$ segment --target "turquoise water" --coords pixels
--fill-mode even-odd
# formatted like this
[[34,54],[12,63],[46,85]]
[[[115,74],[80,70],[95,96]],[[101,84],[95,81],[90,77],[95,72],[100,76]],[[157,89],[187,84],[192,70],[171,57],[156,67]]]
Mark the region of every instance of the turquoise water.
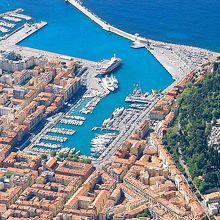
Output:
[[[96,134],[90,130],[95,126],[100,126],[105,118],[109,117],[114,109],[124,105],[124,98],[134,89],[134,84],[140,82],[141,86],[144,91],[151,91],[151,89],[162,89],[169,85],[172,81],[171,77],[155,59],[144,49],[135,50],[130,48],[130,42],[112,34],[102,30],[74,8],[62,0],[55,0],[51,1],[41,0],[36,1],[24,0],[15,1],[13,0],[0,0],[0,12],[18,8],[24,8],[26,14],[30,15],[37,21],[43,20],[48,22],[47,26],[21,43],[20,45],[46,50],[88,59],[96,61],[106,58],[110,58],[115,52],[123,61],[123,66],[117,71],[116,76],[120,83],[120,89],[115,93],[109,95],[100,102],[91,115],[86,115],[86,119],[85,124],[77,129],[77,133],[68,140],[63,146],[73,146],[82,153],[89,155],[89,144],[91,139]],[[131,32],[138,32],[150,37],[155,36],[156,39],[164,39],[187,42],[192,43],[189,39],[192,33],[186,30],[181,32],[177,30],[169,31],[169,28],[175,29],[176,25],[172,26],[164,20],[159,22],[160,15],[151,17],[151,25],[155,24],[154,29],[149,30],[147,26],[149,17],[145,17],[143,13],[130,13],[129,10],[137,10],[136,1],[129,1],[124,6],[124,10],[119,10],[115,6],[120,5],[125,0],[115,1],[97,1],[87,0],[86,3],[108,21],[122,28]],[[205,42],[201,36],[201,41],[198,40],[198,44],[208,48],[215,48],[216,41],[213,38],[213,43],[210,47],[209,38]],[[149,11],[148,5],[153,3],[153,1],[145,1],[141,0],[139,10],[143,11],[144,6]],[[166,23],[167,28],[166,35],[162,29],[159,29],[161,24],[164,29],[163,23]],[[135,25],[139,19],[143,19],[143,15],[146,19],[142,20],[142,25]],[[113,10],[108,11],[109,4],[114,5]],[[158,6],[163,5],[162,1],[156,0]],[[165,12],[162,6],[161,13]],[[150,6],[156,11],[156,7]],[[133,6],[129,8],[132,3],[133,2]],[[168,20],[172,19],[168,16]],[[143,27],[147,27],[145,31]],[[184,28],[186,28],[186,22]]]

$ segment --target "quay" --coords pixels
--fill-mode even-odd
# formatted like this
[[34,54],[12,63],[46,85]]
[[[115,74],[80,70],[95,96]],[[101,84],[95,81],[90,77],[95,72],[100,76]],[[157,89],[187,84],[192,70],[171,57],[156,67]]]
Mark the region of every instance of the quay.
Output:
[[77,62],[79,62],[86,66],[90,68],[95,68],[97,64],[96,62],[74,57],[61,54],[43,50],[26,47],[17,45],[9,44],[5,44],[3,43],[8,41],[7,40],[3,41],[4,40],[0,41],[0,50],[8,50],[13,51],[17,53],[21,54],[25,56],[32,56],[39,57],[44,56],[51,60],[57,59],[61,61],[69,61],[73,60]]
[[180,80],[190,72],[194,70],[200,66],[210,61],[214,61],[218,55],[220,57],[220,53],[218,53],[199,48],[189,46],[166,43],[149,39],[139,36],[139,34],[131,34],[117,28],[111,25],[96,15],[84,6],[77,0],[65,0],[68,2],[90,19],[106,31],[110,32],[126,39],[132,41],[132,48],[146,48],[170,74],[174,80]]
[[148,118],[151,110],[160,99],[161,98],[156,98],[147,109],[144,110],[136,119],[134,123],[133,122],[129,128],[124,128],[120,133],[112,142],[102,153],[99,157],[98,159],[93,160],[93,164],[97,167],[102,167],[105,162],[105,161],[109,161],[112,155],[114,155],[117,150],[122,144],[137,127],[140,124],[144,121],[144,119]]
[[[17,9],[17,10],[6,12],[0,15],[1,20],[0,21],[0,31],[4,33],[10,32],[10,28],[14,28],[17,24],[19,25],[19,27],[11,33],[7,34],[0,38],[0,46],[3,45],[8,45],[8,46],[17,44],[34,33],[42,28],[46,25],[47,25],[47,22],[41,22],[30,24],[32,23],[27,23],[28,20],[29,22],[32,18],[29,16],[22,14],[23,10],[24,9]],[[19,24],[22,20],[27,22],[21,26]]]
[[0,20],[0,26],[2,26],[10,28],[14,28],[15,26],[16,25],[2,20]]
[[0,48],[2,44],[3,45],[7,45],[8,46],[17,44],[25,39],[34,33],[42,28],[47,25],[47,22],[41,22],[37,23],[31,24],[26,23],[22,26],[18,28],[18,29],[14,31],[10,34],[4,36],[2,40],[0,42]]

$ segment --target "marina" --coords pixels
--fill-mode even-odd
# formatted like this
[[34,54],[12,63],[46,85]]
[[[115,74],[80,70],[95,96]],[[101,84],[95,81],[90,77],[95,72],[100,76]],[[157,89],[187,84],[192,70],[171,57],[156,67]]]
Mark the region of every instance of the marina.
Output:
[[[86,92],[76,105],[74,104],[71,110],[67,115],[70,113],[73,116],[83,114],[81,115],[87,114],[86,119],[87,123],[86,123],[81,126],[77,126],[69,124],[62,124],[58,122],[54,122],[52,128],[65,128],[69,129],[76,130],[76,134],[72,135],[69,135],[68,140],[62,144],[62,148],[66,147],[80,149],[84,154],[89,155],[90,153],[90,149],[88,143],[94,135],[91,131],[85,139],[86,139],[85,143],[82,143],[82,137],[87,129],[91,130],[97,123],[101,122],[105,117],[109,116],[110,111],[111,111],[117,107],[116,105],[122,106],[123,104],[124,97],[121,99],[120,93],[121,89],[125,95],[127,92],[125,94],[125,89],[120,85],[120,90],[116,92],[122,101],[118,102],[119,98],[111,95],[114,94],[107,89],[102,87],[100,78],[93,77],[99,73],[97,66],[95,62],[91,63],[91,65],[88,61],[89,65],[89,71],[85,71],[81,77],[87,88],[88,92]],[[65,56],[59,55],[52,55],[54,54],[49,52],[20,46],[16,45],[11,47],[15,49],[21,50],[28,54],[36,54],[36,53],[49,55],[48,57],[60,58]],[[127,76],[127,72],[122,74],[124,75],[117,74],[117,80],[121,82],[121,77],[132,77],[133,83],[138,81],[131,74]],[[136,69],[131,71],[130,66],[123,65],[122,68],[118,68],[120,72],[124,68],[129,69],[129,72],[134,72]],[[37,153],[44,152],[43,147],[39,150],[34,149]],[[111,105],[107,108],[103,108],[106,104],[107,101]],[[114,97],[118,100],[114,102],[109,101]],[[98,111],[94,111],[97,105],[100,106]],[[96,71],[92,70],[92,65]],[[62,115],[61,118],[68,119],[63,116]],[[118,55],[123,54],[118,52],[117,52]],[[113,52],[108,54],[114,54],[114,50]],[[130,81],[128,86],[130,88]],[[143,76],[147,78],[147,75]],[[156,85],[159,82],[155,82]],[[43,133],[40,135],[46,135]],[[105,100],[104,97],[106,97],[106,102]],[[140,56],[143,57],[143,54]],[[124,60],[124,58],[121,59]],[[86,64],[85,67],[86,70]]]
[[[84,122],[86,121],[86,117],[82,114],[91,114],[100,101],[109,94],[108,90],[103,88],[99,78],[96,78],[97,74],[97,70],[92,66],[85,66],[86,71],[83,72],[81,76],[84,80],[83,79],[83,84],[87,90],[81,92],[78,98],[72,103],[65,103],[66,106],[64,112],[60,112],[49,118],[47,120],[49,123],[45,125],[45,128],[35,137],[31,139],[31,144],[25,149],[27,152],[38,153],[42,153],[47,154],[54,150],[59,151],[64,148],[68,149],[72,149],[74,146],[70,145],[72,137],[77,132],[79,128],[84,126]],[[112,80],[116,80],[112,75],[111,77]],[[60,136],[56,135],[60,133]],[[55,143],[59,141],[59,144]]]
[[[112,113],[110,117],[104,120],[101,127],[94,127],[91,131],[98,131],[104,132],[102,131],[108,132],[110,131],[114,133],[109,133],[96,135],[96,137],[92,139],[91,144],[91,154],[95,162],[99,158],[107,157],[108,153],[104,153],[111,150],[111,143],[114,147],[113,143],[119,143],[115,140],[120,140],[124,135],[128,134],[135,124],[143,119],[143,115],[147,114],[152,107],[155,102],[161,97],[161,94],[155,94],[153,91],[152,94],[148,93],[143,93],[140,87],[136,87],[132,93],[128,95],[125,101],[131,103],[129,108],[121,107],[115,109]],[[152,124],[153,127],[158,125]]]
[[[41,143],[41,136],[50,135],[54,135],[53,132],[50,132],[50,129],[70,129],[76,131],[74,134],[68,136],[66,141],[62,143],[60,141],[61,147],[56,149],[59,151],[63,148],[73,148],[80,149],[83,154],[89,155],[91,154],[89,144],[90,140],[94,137],[94,133],[90,131],[89,135],[85,137],[86,141],[86,144],[82,143],[82,135],[84,135],[84,131],[87,129],[91,131],[96,123],[97,119],[97,114],[99,114],[98,118],[99,121],[103,120],[102,118],[107,116],[117,103],[116,101],[108,110],[104,108],[104,112],[99,113],[100,110],[94,111],[97,105],[102,106],[105,101],[104,97],[108,97],[115,93],[115,94],[119,91],[113,92],[105,87],[104,88],[102,79],[106,77],[100,77],[96,76],[100,74],[98,63],[59,54],[49,52],[41,50],[38,50],[26,47],[22,47],[14,44],[20,41],[24,36],[24,40],[28,35],[30,26],[20,28],[21,33],[16,32],[8,38],[4,40],[0,41],[1,47],[6,49],[9,47],[16,51],[21,51],[26,55],[45,55],[52,59],[69,60],[74,59],[81,62],[85,71],[82,72],[80,76],[82,80],[83,84],[87,90],[80,99],[73,104],[68,112],[63,114],[59,116],[59,119],[55,119],[50,126],[46,126],[46,129],[44,130],[35,138],[33,140],[26,150],[33,153],[40,153],[51,152],[54,146],[50,147],[47,143],[55,144],[54,141],[56,140],[44,140],[47,145],[35,147],[35,143]],[[114,75],[107,76],[115,87],[117,87],[113,89],[117,89],[119,80],[122,76],[119,74],[116,79]],[[123,123],[117,127],[114,123],[114,127],[110,127],[103,130],[119,131]],[[73,118],[76,116],[85,117],[82,115],[89,115],[86,118],[87,123],[82,123],[86,120],[79,120],[79,118]],[[22,28],[28,28],[27,32]],[[123,64],[122,68],[116,69],[120,71],[124,66]],[[66,134],[62,134],[62,136],[66,137]],[[108,59],[103,62],[107,63]],[[117,58],[123,60],[125,58]],[[82,148],[83,144],[86,146]],[[109,54],[115,54],[113,52]],[[121,91],[121,84],[120,89]]]
[[0,14],[0,46],[4,46],[15,45],[42,28],[48,23],[46,22],[31,23],[32,18],[30,16],[22,14],[24,10],[20,8],[13,11],[6,12],[2,14]]

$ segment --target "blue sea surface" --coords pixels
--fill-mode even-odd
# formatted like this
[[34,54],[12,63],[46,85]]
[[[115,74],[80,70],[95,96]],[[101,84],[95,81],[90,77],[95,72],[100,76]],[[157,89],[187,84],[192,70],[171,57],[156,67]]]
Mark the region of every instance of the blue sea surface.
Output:
[[[122,66],[115,75],[119,81],[119,90],[109,95],[100,102],[91,115],[86,115],[86,119],[85,124],[77,129],[77,133],[66,142],[64,146],[74,147],[82,153],[88,155],[90,154],[90,140],[96,133],[90,130],[95,126],[100,126],[105,118],[109,117],[114,109],[125,104],[124,99],[133,89],[135,83],[140,83],[142,90],[150,92],[153,89],[164,89],[173,81],[171,77],[159,63],[144,49],[130,49],[131,43],[124,39],[107,32],[103,30],[69,4],[61,0],[45,1],[47,0],[0,0],[0,13],[9,10],[19,8],[24,8],[26,14],[31,16],[37,21],[43,20],[48,22],[47,26],[19,44],[26,46],[55,52],[96,61],[111,57],[114,53],[121,58],[123,62]],[[85,0],[85,4],[110,23],[132,33],[139,33],[147,37],[162,40],[195,45],[215,50],[219,50],[219,38],[215,37],[219,32],[219,28],[214,27],[219,24],[219,18],[215,24],[208,25],[206,33],[199,24],[193,28],[193,25],[200,19],[192,17],[192,6],[194,3],[186,0],[183,2],[189,2],[183,7],[182,1],[178,1],[170,0],[169,3],[161,0],[141,0],[137,1],[125,0],[116,1],[110,0],[103,1],[99,0]],[[206,10],[210,7],[207,0],[207,5],[199,4],[196,11],[206,17],[208,13]],[[220,17],[215,12],[217,8],[214,8],[213,18],[202,19],[208,23]],[[218,1],[212,1],[218,5]]]
[[132,0],[87,0],[83,0],[84,4],[102,18],[115,26],[131,33],[137,33],[148,38],[174,43],[190,45],[209,49],[211,50],[220,52],[220,1],[218,0],[139,0],[138,1]]

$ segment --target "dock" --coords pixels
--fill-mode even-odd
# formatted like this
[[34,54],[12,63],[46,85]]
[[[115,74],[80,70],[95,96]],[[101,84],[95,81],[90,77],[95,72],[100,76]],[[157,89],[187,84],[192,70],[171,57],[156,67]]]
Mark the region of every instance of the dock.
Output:
[[29,16],[17,13],[18,12],[11,12],[7,14],[9,15],[16,18],[23,19],[27,21],[31,20],[32,18]]
[[30,24],[26,23],[11,33],[7,35],[4,36],[3,40],[0,41],[0,46],[3,45],[8,45],[6,46],[15,45],[22,41],[34,33],[41,29],[48,24],[46,23],[48,22],[40,22],[38,23]]

